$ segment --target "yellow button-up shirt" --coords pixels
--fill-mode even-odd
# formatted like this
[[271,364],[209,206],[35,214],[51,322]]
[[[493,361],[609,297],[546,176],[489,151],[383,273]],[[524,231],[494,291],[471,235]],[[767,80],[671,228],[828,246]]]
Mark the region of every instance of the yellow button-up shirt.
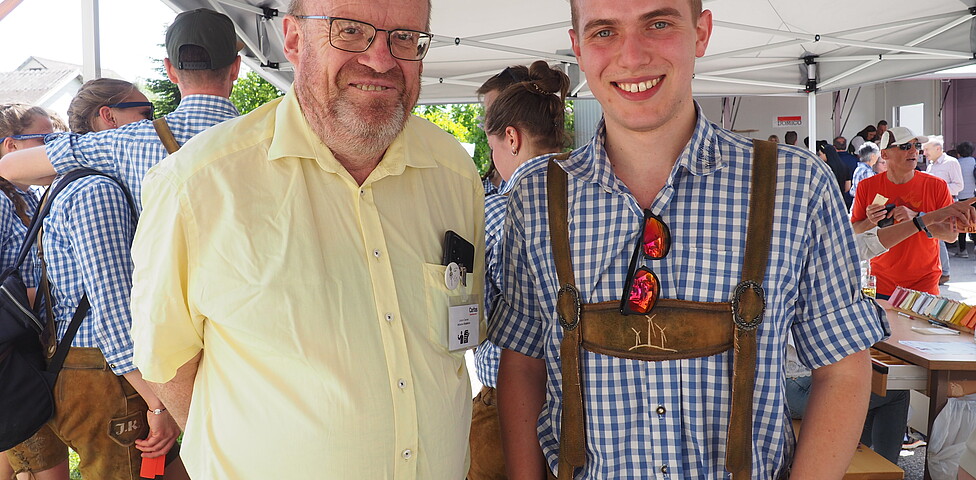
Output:
[[[132,250],[135,265],[132,304],[135,363],[149,382],[168,382],[180,367],[203,349],[181,453],[193,479],[380,479],[462,479],[467,471],[471,392],[462,352],[448,351],[448,311],[452,297],[483,292],[484,250],[483,188],[472,162],[455,139],[428,122],[413,116],[362,186],[358,185],[307,125],[293,91],[285,97],[204,132],[150,171],[144,182],[144,209]],[[453,230],[475,245],[475,267],[465,285],[449,291],[441,263],[444,233]]]

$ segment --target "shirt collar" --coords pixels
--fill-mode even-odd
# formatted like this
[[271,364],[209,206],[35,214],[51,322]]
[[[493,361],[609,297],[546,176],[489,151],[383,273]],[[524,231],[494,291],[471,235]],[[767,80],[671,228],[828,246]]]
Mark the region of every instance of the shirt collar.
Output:
[[[696,176],[709,175],[725,167],[727,163],[723,158],[717,146],[718,128],[708,121],[702,112],[699,104],[695,101],[696,115],[696,124],[691,138],[677,159],[668,180],[669,185],[682,169]],[[606,131],[605,121],[601,118],[594,136],[587,144],[573,151],[566,161],[560,162],[567,173],[582,180],[601,185],[608,191],[626,191],[626,189],[614,173],[605,149]]]
[[200,94],[196,94],[183,97],[180,102],[177,108],[178,110],[190,108],[197,109],[204,109],[213,110],[227,116],[238,116],[239,114],[237,109],[234,105],[228,98],[219,96]]
[[[291,87],[276,107],[275,132],[269,148],[268,157],[270,161],[288,157],[312,158],[324,170],[332,173],[345,172],[345,168],[336,159],[329,148],[323,144],[303,115],[293,88]],[[423,168],[432,168],[437,166],[436,160],[428,153],[431,149],[422,135],[410,135],[407,131],[412,129],[415,122],[424,121],[410,115],[403,130],[387,149],[378,165],[370,175],[370,179],[378,179],[384,176],[402,174],[406,167]]]

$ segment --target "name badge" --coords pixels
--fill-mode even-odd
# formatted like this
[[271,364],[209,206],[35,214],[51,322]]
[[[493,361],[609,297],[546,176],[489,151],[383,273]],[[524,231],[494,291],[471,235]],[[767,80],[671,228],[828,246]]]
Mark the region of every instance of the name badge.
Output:
[[[452,300],[452,304],[449,308],[448,349],[452,352],[476,347],[480,342],[480,331],[479,327],[480,313],[480,307],[479,303],[468,303],[460,302],[456,306]],[[472,300],[469,298],[463,298],[463,300]],[[463,297],[456,297],[460,300]]]

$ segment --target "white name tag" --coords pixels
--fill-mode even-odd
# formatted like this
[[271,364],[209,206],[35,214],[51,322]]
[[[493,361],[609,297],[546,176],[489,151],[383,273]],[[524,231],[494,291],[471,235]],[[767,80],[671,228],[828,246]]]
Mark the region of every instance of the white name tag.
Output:
[[448,347],[450,351],[457,351],[476,347],[480,342],[480,332],[479,327],[480,311],[480,307],[478,303],[472,303],[452,306],[449,307]]

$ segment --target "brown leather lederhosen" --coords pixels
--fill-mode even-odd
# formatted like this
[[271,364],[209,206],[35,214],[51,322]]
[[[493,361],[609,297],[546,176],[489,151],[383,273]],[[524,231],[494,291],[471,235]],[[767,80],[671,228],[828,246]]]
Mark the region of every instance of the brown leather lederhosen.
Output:
[[569,246],[567,174],[553,160],[549,161],[547,182],[550,234],[560,288],[557,300],[557,311],[564,334],[560,349],[563,397],[558,475],[559,480],[571,480],[576,469],[585,463],[584,411],[579,356],[580,347],[592,352],[628,359],[654,361],[694,358],[715,355],[733,348],[732,396],[726,451],[726,468],[735,480],[751,478],[752,462],[752,406],[756,364],[756,329],[762,321],[765,308],[764,292],[761,286],[765,273],[771,238],[776,172],[776,143],[754,140],[754,159],[742,280],[736,287],[730,302],[698,302],[660,298],[648,315],[621,315],[618,301],[583,305],[576,287]]

